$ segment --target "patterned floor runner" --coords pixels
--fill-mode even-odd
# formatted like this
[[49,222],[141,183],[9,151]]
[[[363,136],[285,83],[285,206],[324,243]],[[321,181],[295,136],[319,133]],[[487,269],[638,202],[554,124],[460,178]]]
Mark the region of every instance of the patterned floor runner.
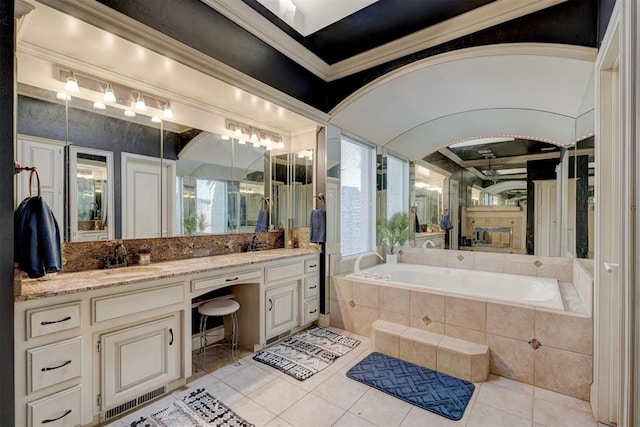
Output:
[[170,406],[147,417],[142,417],[138,420],[131,423],[129,427],[189,427],[193,426],[204,427],[216,426],[217,427],[237,426],[248,427],[254,425],[245,421],[214,397],[209,394],[205,389],[199,389],[186,396],[181,400],[174,401]]
[[336,359],[352,350],[360,344],[359,340],[342,335],[320,327],[315,327],[293,336],[273,347],[256,354],[253,359],[278,369],[299,380],[304,380],[327,367]]
[[373,352],[349,370],[346,375],[350,378],[368,385],[407,402],[452,420],[457,420],[461,419],[473,393],[475,386],[470,382],[454,377],[380,353]]

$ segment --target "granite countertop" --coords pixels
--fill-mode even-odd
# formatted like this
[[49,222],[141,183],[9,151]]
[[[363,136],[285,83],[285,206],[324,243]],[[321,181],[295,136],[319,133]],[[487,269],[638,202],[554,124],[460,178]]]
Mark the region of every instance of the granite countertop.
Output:
[[275,249],[242,253],[236,253],[206,257],[185,259],[156,263],[146,266],[136,265],[112,269],[93,270],[69,273],[59,273],[49,280],[23,279],[20,294],[14,297],[15,302],[51,297],[73,293],[137,283],[153,280],[213,271],[226,268],[243,266],[310,254],[318,253],[317,249],[307,248],[297,249]]

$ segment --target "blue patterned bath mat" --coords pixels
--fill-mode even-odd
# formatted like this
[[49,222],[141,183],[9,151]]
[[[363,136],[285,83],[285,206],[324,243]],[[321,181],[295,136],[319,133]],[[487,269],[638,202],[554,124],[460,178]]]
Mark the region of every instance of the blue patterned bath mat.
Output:
[[320,327],[314,327],[288,338],[281,343],[256,354],[252,359],[280,370],[301,381],[305,380],[333,363],[335,359],[349,352],[359,345],[360,341],[354,338],[348,337]]
[[346,373],[347,377],[363,383],[412,404],[452,420],[456,421],[461,419],[473,393],[475,386],[470,382],[457,378],[377,352],[373,352],[353,367]]

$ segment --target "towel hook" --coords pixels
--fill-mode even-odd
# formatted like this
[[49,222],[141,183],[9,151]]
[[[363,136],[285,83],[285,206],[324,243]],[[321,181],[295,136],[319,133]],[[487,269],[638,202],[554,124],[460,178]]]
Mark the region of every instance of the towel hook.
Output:
[[35,167],[22,166],[20,163],[14,161],[14,174],[18,174],[23,171],[35,171],[38,169]]
[[37,182],[37,197],[41,197],[41,186],[39,176],[37,169],[36,167],[29,169],[30,170],[29,181],[29,194],[30,198],[32,195],[32,184],[33,176],[35,175]]
[[323,207],[325,204],[325,197],[324,193],[320,193],[318,194],[313,196],[313,199],[317,198],[319,202],[322,202]]
[[264,197],[261,199],[262,205],[263,203],[263,208],[267,209],[269,205],[270,201],[270,198],[268,197]]

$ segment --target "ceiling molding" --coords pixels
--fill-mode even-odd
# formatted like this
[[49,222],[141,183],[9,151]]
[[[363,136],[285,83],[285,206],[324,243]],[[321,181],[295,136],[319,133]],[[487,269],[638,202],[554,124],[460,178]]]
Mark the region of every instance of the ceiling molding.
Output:
[[220,13],[319,77],[327,81],[333,81],[367,69],[446,42],[532,13],[564,2],[565,0],[498,0],[430,27],[337,63],[330,65],[288,35],[244,2],[236,0],[199,0]]
[[[489,165],[490,160],[497,164],[519,164],[534,160],[540,160],[556,158],[560,157],[560,151],[555,151],[551,152],[507,157],[498,157],[490,159],[483,159],[463,161],[462,162],[461,166],[467,168]],[[588,148],[586,149],[575,150],[571,149],[567,152],[570,156],[579,155],[594,155],[594,148]]]
[[561,3],[567,0],[498,0],[491,3],[386,44],[337,63],[330,66],[329,81],[338,79],[393,60],[461,37],[532,13]]
[[35,9],[35,6],[34,6],[30,3],[24,0],[17,0],[15,1],[14,12],[14,18],[19,19],[27,15]]
[[292,97],[207,55],[102,4],[93,0],[40,0],[41,3],[67,14],[71,15],[89,24],[107,31],[176,61],[191,68],[262,98],[266,99],[275,104],[324,125],[328,122],[328,115]]
[[395,79],[422,69],[450,62],[468,59],[495,56],[522,55],[557,57],[594,63],[598,50],[593,48],[571,45],[544,43],[510,43],[502,44],[472,47],[448,52],[423,59],[399,68],[384,75],[357,90],[344,99],[329,112],[332,117],[341,112],[345,107],[379,87]]

